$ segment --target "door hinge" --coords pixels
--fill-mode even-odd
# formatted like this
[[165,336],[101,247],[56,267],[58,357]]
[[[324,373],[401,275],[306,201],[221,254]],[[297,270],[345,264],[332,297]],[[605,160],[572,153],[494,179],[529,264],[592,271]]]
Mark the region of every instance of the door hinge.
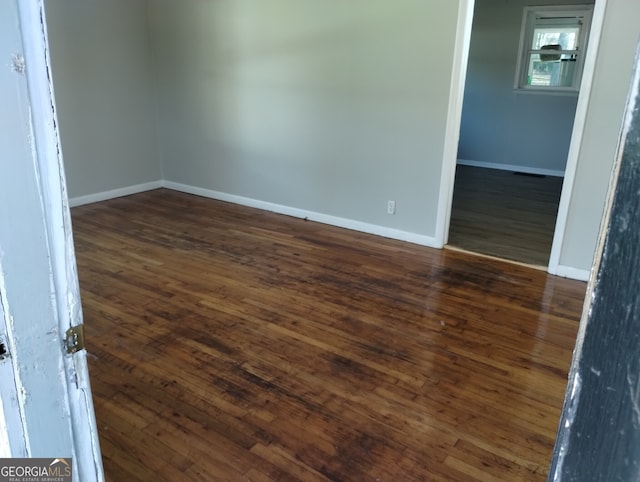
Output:
[[83,324],[82,324],[69,328],[66,332],[65,343],[67,354],[72,354],[84,349],[85,348],[84,341],[84,328]]

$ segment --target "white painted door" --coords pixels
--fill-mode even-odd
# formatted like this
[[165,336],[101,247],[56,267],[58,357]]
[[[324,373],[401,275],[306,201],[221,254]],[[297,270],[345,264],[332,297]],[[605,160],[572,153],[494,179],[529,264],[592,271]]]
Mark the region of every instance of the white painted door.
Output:
[[0,358],[0,456],[25,457],[72,457],[74,480],[85,481],[104,480],[86,361],[85,349],[69,354],[65,341],[67,329],[83,323],[64,174],[56,124],[55,107],[49,69],[46,29],[42,0],[2,0],[0,4],[0,311],[0,351],[6,351]]

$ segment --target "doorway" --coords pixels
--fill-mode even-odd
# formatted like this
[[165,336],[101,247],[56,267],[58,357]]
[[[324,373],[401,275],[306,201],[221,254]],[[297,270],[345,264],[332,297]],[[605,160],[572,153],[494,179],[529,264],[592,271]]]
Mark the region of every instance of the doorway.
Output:
[[[557,268],[584,122],[606,0],[595,1],[589,36],[589,47],[585,56],[580,92],[544,94],[518,91],[514,86],[514,64],[517,57],[525,1],[510,2],[509,6],[490,0],[476,0],[472,23],[468,19],[465,33],[459,32],[460,39],[470,34],[468,70],[464,92],[464,108],[461,112],[459,145],[449,177],[443,172],[443,179],[450,182],[450,191],[440,198],[449,200],[449,218],[444,220],[443,244],[542,267],[554,274]],[[545,114],[544,103],[549,109]]]

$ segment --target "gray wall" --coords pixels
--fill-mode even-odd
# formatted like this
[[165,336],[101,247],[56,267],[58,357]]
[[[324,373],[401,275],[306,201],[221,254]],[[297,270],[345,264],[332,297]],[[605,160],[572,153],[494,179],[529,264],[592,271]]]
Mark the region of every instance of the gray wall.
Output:
[[[265,2],[242,0],[195,1],[148,0],[148,15],[142,0],[46,0],[56,90],[70,195],[74,197],[161,179],[160,162],[168,180],[432,236],[434,232],[457,6],[449,0],[362,1],[272,0]],[[639,33],[640,4],[635,0],[609,0],[600,52],[560,262],[564,266],[588,270],[593,255],[631,71],[633,52]],[[386,199],[398,201],[398,215],[384,215]],[[153,110],[154,89],[158,91],[158,117]],[[516,0],[500,1],[501,8],[510,9]],[[504,86],[511,89],[513,70]],[[518,1],[518,32],[522,6]],[[536,100],[545,96],[517,96]],[[418,47],[437,44],[438,49]]]
[[[434,235],[458,7],[452,0],[328,0],[272,0],[267,2],[250,0],[193,1],[158,0],[150,2],[153,60],[160,102],[158,126],[165,180],[430,236]],[[397,215],[386,215],[386,200],[397,201]]]
[[156,149],[154,105],[148,40],[146,0],[46,0],[46,8],[55,90],[70,198],[117,189],[160,179],[161,175]]
[[564,240],[561,252],[560,264],[581,269],[590,269],[594,252],[620,130],[624,108],[631,80],[631,74],[636,45],[640,37],[640,3],[636,0],[608,0],[607,8],[585,127],[583,141],[581,145],[573,192],[571,198]]
[[[546,0],[476,0],[460,136],[458,158],[486,163],[522,166],[522,170],[541,169],[563,172],[566,164],[578,94],[558,95],[518,92],[513,89],[524,6],[553,3]],[[593,2],[577,0],[563,0],[562,4],[589,3]]]

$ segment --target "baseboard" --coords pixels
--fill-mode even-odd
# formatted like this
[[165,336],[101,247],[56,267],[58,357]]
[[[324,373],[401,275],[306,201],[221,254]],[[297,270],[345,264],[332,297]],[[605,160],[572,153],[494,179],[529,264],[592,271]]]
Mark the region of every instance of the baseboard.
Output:
[[486,168],[533,174],[557,177],[564,177],[564,171],[538,168],[526,166],[511,165],[498,163],[492,163],[480,161],[467,160],[463,159],[458,159],[457,164],[466,166]]
[[410,232],[362,222],[330,215],[263,201],[179,183],[164,180],[163,187],[178,191],[255,208],[330,225],[408,242],[428,247],[441,248],[436,242],[435,238]]
[[[408,242],[424,246],[436,248],[442,248],[433,237],[330,215],[263,201],[179,183],[160,180],[73,198],[68,201],[71,207],[98,202],[160,188],[165,188],[187,193],[255,208],[330,225]],[[552,274],[563,277],[583,281],[589,281],[590,271],[562,265],[558,265]]]
[[590,270],[586,270],[562,265],[558,265],[555,270],[554,274],[558,276],[581,281],[589,281],[590,274]]
[[116,189],[97,193],[88,195],[71,198],[69,200],[70,207],[74,207],[87,204],[103,201],[119,197],[130,195],[163,187],[163,181],[159,180],[158,181],[154,181]]

